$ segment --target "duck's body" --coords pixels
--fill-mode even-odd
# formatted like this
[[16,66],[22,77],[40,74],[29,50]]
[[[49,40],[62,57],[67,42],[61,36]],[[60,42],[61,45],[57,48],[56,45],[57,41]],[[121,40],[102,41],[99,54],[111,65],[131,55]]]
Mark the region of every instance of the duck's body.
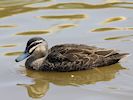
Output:
[[[69,44],[65,44],[53,46],[52,48],[48,50],[46,40],[45,43],[41,42],[42,38],[33,38],[32,39],[28,41],[26,50],[25,51],[27,54],[27,51],[31,51],[28,53],[31,53],[30,57],[27,60],[25,64],[26,68],[30,69],[46,71],[57,71],[64,72],[82,70],[91,69],[97,67],[101,67],[114,64],[116,63],[128,53],[121,53],[121,54],[113,50],[107,49],[99,48],[92,46],[85,45]],[[40,42],[33,41],[36,39]],[[30,45],[29,47],[27,46]]]

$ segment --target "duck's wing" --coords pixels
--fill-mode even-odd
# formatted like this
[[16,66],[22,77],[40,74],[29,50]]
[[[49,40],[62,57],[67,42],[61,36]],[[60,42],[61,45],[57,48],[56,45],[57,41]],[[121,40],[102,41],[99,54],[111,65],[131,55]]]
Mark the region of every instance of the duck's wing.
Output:
[[58,45],[54,46],[49,50],[52,51],[63,51],[61,50],[66,51],[68,51],[70,49],[77,49],[79,50],[84,49],[91,50],[98,49],[94,46],[90,46],[82,44],[77,45],[79,44],[61,44],[63,45]]
[[[99,49],[101,48],[97,49],[94,53],[94,56],[92,57],[93,61],[94,61],[92,65],[95,67],[107,66],[113,64],[117,63],[117,62],[125,56],[129,54],[127,53],[119,53],[115,50],[109,49]],[[95,56],[98,58],[93,57]]]
[[57,45],[52,47],[49,51],[49,52],[48,56],[49,60],[58,61],[63,61],[67,60],[70,61],[74,61],[79,59],[83,59],[85,58],[92,59],[95,63],[95,60],[103,58],[104,60],[104,58],[107,59],[107,58],[115,56],[120,59],[122,56],[123,55],[127,55],[125,54],[119,54],[116,50],[110,49],[98,48],[94,46],[90,46],[81,44],[80,45],[74,44],[64,44],[60,45]]
[[[95,67],[99,67],[113,64],[118,62],[125,54],[121,54],[114,50],[107,49],[101,48],[97,48],[93,46],[82,45],[70,44],[66,44],[62,45],[57,45],[51,48],[49,51],[48,57],[46,58],[47,62],[48,60],[49,66],[53,66],[54,67],[46,67],[50,70],[63,71],[71,71],[78,70],[89,69]],[[49,68],[53,68],[51,69]]]
[[74,61],[79,59],[79,57],[81,58],[85,56],[86,55],[90,55],[94,49],[95,49],[97,48],[93,46],[89,46],[80,44],[81,45],[73,44],[63,44],[61,45],[57,45],[53,47],[49,50],[49,53],[47,59],[50,61],[54,62],[58,62],[61,61],[59,62],[66,61]]

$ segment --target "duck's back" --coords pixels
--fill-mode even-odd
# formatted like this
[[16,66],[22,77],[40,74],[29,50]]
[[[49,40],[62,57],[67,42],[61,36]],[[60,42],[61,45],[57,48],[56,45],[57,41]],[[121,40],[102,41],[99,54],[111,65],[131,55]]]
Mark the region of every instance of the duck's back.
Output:
[[126,54],[122,54],[118,53],[117,52],[113,50],[109,50],[101,48],[97,48],[93,46],[82,45],[72,44],[63,44],[61,45],[57,45],[53,47],[49,50],[49,52],[48,56],[40,69],[40,70],[51,71],[61,71],[65,72],[70,71],[82,70],[89,69],[96,67],[100,67],[110,65],[116,63]]

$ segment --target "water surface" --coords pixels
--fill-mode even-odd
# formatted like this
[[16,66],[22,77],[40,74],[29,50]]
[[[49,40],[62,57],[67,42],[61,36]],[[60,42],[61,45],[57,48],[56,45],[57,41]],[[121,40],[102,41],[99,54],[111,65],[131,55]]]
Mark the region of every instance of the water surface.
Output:
[[[55,99],[62,100],[74,99],[81,100],[86,100],[90,99],[97,100],[101,100],[105,99],[112,100],[132,100],[133,96],[132,94],[133,92],[133,61],[132,63],[133,55],[133,28],[132,24],[133,20],[133,4],[132,0],[81,0],[62,0],[1,0],[0,3],[0,61],[1,68],[0,73],[0,96],[2,100],[30,100],[34,99],[47,100],[51,100]],[[77,72],[63,73],[51,72],[53,73],[45,72],[38,72],[24,69],[24,62],[16,63],[14,60],[18,55],[22,53],[25,48],[26,43],[28,39],[35,36],[40,36],[44,38],[48,41],[49,48],[54,45],[58,44],[67,43],[72,43],[93,45],[98,47],[111,48],[119,50],[121,52],[125,52],[130,53],[129,57],[119,62],[121,63],[105,67],[97,68],[92,70],[82,71]]]

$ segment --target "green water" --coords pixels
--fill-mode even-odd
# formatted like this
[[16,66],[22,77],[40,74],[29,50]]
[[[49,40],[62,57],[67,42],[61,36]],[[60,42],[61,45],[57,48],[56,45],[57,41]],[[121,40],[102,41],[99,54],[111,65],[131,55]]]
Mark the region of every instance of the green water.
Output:
[[[30,100],[34,99],[45,100],[69,100],[73,99],[78,100],[105,100],[103,99],[112,100],[132,100],[133,96],[133,61],[132,63],[133,55],[133,24],[133,0],[68,0],[0,0],[0,66],[0,96],[1,100]],[[92,45],[99,47],[116,49],[122,52],[126,52],[130,54],[127,58],[122,60],[119,64],[114,65],[95,69],[91,70],[75,72],[65,73],[60,73],[38,72],[24,69],[24,62],[16,63],[14,60],[25,48],[26,43],[28,39],[35,36],[39,36],[45,38],[48,42],[49,48],[54,45],[58,44],[67,43],[72,43]]]

